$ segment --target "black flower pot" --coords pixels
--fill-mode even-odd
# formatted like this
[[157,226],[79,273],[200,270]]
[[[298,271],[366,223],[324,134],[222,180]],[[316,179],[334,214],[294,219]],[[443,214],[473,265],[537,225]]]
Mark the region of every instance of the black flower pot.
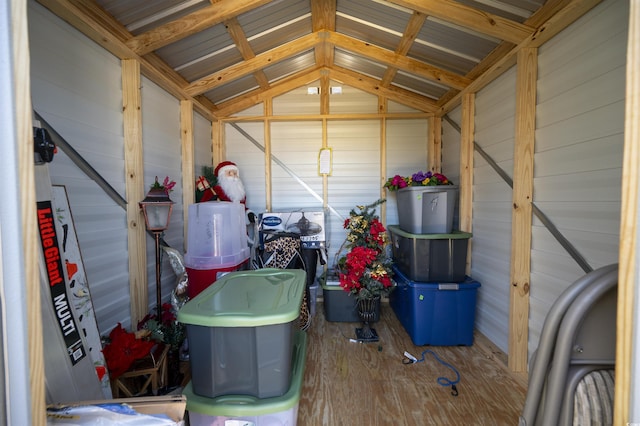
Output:
[[380,306],[380,297],[371,298],[358,299],[357,303],[358,315],[363,324],[362,328],[356,328],[356,336],[358,341],[367,342],[377,342],[379,339],[376,330],[370,327],[370,323],[374,321],[376,317],[376,313],[379,312]]

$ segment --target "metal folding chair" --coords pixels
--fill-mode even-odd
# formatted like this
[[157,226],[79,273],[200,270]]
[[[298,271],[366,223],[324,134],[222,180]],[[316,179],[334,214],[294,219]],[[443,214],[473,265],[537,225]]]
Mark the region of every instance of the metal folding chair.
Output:
[[[573,425],[574,409],[574,397],[578,385],[583,378],[595,371],[611,371],[615,366],[615,344],[618,265],[614,264],[597,269],[583,276],[566,289],[555,302],[546,317],[538,347],[532,361],[527,395],[524,408],[519,422],[520,426],[545,425]],[[600,392],[598,396],[591,399],[597,402],[601,395],[612,395],[612,392]],[[613,401],[603,401],[599,402],[606,405]]]

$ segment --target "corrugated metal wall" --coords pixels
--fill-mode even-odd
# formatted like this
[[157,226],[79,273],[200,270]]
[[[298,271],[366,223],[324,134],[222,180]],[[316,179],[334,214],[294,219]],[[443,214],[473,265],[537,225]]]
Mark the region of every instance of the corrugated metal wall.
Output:
[[[29,2],[29,30],[32,59],[31,83],[34,109],[75,149],[125,199],[124,148],[122,102],[121,83],[120,61],[57,18],[35,2]],[[130,327],[127,228],[125,211],[112,200],[60,150],[49,167],[53,184],[66,185],[100,332],[105,334],[120,321],[126,328]],[[142,78],[142,109],[145,188],[149,187],[157,176],[161,182],[166,175],[178,183],[170,196],[175,203],[170,226],[164,237],[171,246],[183,252],[183,230],[179,102],[148,79]],[[198,114],[194,115],[194,130],[196,167],[195,174],[199,174],[203,164],[212,165],[211,145],[211,123]],[[155,306],[155,247],[152,237],[147,237],[149,308]],[[164,256],[162,273],[163,301],[167,299],[176,282],[175,274]]]
[[[125,196],[124,150],[120,61],[57,18],[35,2],[28,2],[28,16],[31,53],[31,79],[33,108],[112,185],[121,196]],[[118,322],[129,325],[129,291],[126,212],[112,200],[59,149],[50,167],[52,183],[66,185],[100,332],[104,334]]]
[[[618,258],[624,119],[626,44],[628,20],[628,1],[613,0],[604,2],[540,49],[534,187],[534,203],[544,211],[593,268],[616,262]],[[551,303],[564,288],[584,273],[551,236],[538,220],[533,221],[529,353],[536,348],[543,321]]]
[[[149,189],[157,176],[160,183],[167,177],[176,183],[173,191],[169,194],[174,204],[169,228],[164,232],[164,238],[168,245],[182,252],[184,237],[182,191],[182,175],[180,127],[180,110],[178,100],[147,79],[143,77],[141,94],[142,98],[142,131],[145,189]],[[147,234],[147,270],[149,307],[153,308],[156,304],[156,294],[155,243],[153,237]],[[171,291],[176,285],[176,276],[162,250],[161,288],[162,301],[167,301]]]
[[194,168],[195,178],[202,175],[203,167],[212,167],[213,165],[211,122],[203,117],[203,116],[194,112]]
[[[512,195],[511,188],[476,151],[474,155],[473,211],[472,277],[481,282],[482,287],[478,294],[476,327],[506,353],[508,346],[510,285],[510,268]],[[475,141],[508,175],[512,176],[515,114],[515,85],[516,69],[512,68],[476,95]]]
[[340,248],[346,237],[343,218],[349,217],[349,211],[359,205],[371,204],[380,198],[380,120],[357,120],[355,121],[329,121],[328,126],[328,136],[329,146],[333,148],[333,175],[329,178],[328,189],[328,200],[330,205],[339,212],[342,217],[331,216],[327,224],[331,240],[329,248],[329,258],[331,267]]
[[[397,120],[386,120],[387,156],[387,160],[386,164],[388,177],[393,177],[394,175],[409,176],[418,171],[428,171],[429,167],[427,163],[428,137],[428,120],[398,119]],[[399,224],[398,216],[396,194],[395,192],[386,191],[387,203],[386,202],[387,224]]]
[[[361,120],[327,120],[327,144],[333,151],[332,175],[328,177],[328,205],[335,211],[325,210],[329,266],[333,265],[336,255],[346,236],[342,225],[350,210],[359,205],[370,204],[381,197],[380,150],[381,120],[377,119]],[[298,210],[317,211],[323,209],[323,194],[322,177],[318,175],[318,156],[322,143],[322,121],[298,121],[287,122],[275,121],[270,126],[271,154],[272,211],[291,211]],[[247,191],[247,206],[257,213],[265,211],[266,206],[264,144],[264,124],[242,122],[226,125],[226,157],[240,166],[242,179]],[[410,174],[419,170],[427,170],[427,145],[428,127],[426,118],[387,120],[387,164],[388,174]],[[364,95],[359,91],[345,86],[343,94],[332,98],[332,108],[334,103],[351,105],[352,112],[367,112],[378,104],[375,97]],[[287,111],[316,111],[316,106],[308,100],[312,98],[319,108],[319,97],[291,96],[274,99],[274,110],[285,111],[277,102],[300,102],[299,107],[288,105]],[[387,208],[388,223],[397,223],[397,213],[395,195],[391,194]],[[239,132],[235,126],[240,127],[245,134]]]
[[246,206],[257,214],[266,210],[266,201],[265,192],[266,188],[265,173],[266,167],[264,149],[265,149],[264,134],[264,124],[261,122],[247,122],[236,124],[244,133],[242,133],[231,124],[225,124],[226,159],[237,164],[240,170],[240,177],[245,187],[247,200]]
[[[534,177],[534,202],[550,219],[594,268],[617,261],[619,232],[620,196],[624,118],[625,55],[628,7],[624,0],[605,1],[539,50],[537,123]],[[476,152],[474,158],[472,276],[483,284],[478,294],[476,327],[502,350],[508,352],[509,282],[511,231],[511,190]],[[529,354],[536,349],[544,319],[552,303],[563,290],[584,273],[537,218],[533,222],[529,335]],[[515,67],[476,94],[475,121],[475,140],[509,176],[513,174],[513,160],[515,95]],[[459,168],[459,133],[444,121],[443,126],[443,171],[455,180]],[[448,114],[455,122],[460,123],[462,111],[458,108]]]

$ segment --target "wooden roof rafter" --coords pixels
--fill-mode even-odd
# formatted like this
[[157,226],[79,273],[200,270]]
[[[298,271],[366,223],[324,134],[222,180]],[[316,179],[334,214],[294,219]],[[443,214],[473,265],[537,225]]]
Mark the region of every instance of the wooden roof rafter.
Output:
[[93,2],[87,2],[71,0],[37,0],[37,1],[121,60],[126,59],[135,59],[139,61],[142,74],[157,83],[171,94],[179,99],[192,100],[194,105],[194,109],[209,119],[215,119],[215,112],[217,108],[210,100],[200,97],[194,97],[185,92],[183,88],[189,85],[187,81],[169,67],[153,53],[144,57],[132,51],[125,42],[130,33],[119,23]]
[[311,68],[303,70],[279,81],[272,84],[268,90],[257,89],[227,101],[217,104],[218,112],[220,117],[228,117],[236,113],[262,102],[318,80],[321,78],[321,67],[311,67]]
[[[320,69],[325,70],[321,82],[328,84],[327,75],[334,80],[338,75],[344,83],[364,91],[388,98],[424,112],[443,114],[459,103],[461,94],[475,92],[513,65],[519,48],[538,46],[598,4],[602,0],[546,0],[523,24],[450,0],[387,0],[378,4],[403,9],[408,15],[395,47],[385,48],[366,40],[360,40],[362,32],[357,37],[337,30],[337,0],[313,0],[309,2],[311,31],[292,40],[284,41],[269,50],[256,54],[241,24],[240,15],[260,7],[268,14],[271,7],[269,0],[210,0],[210,4],[184,16],[177,17],[135,36],[94,0],[36,0],[121,59],[137,59],[142,73],[178,99],[193,100],[195,110],[212,120],[226,117],[225,111],[238,111],[239,105],[247,105],[247,99],[262,99],[281,90],[283,81],[307,81],[294,76]],[[493,40],[502,40],[490,53],[482,56],[479,63],[464,75],[433,65],[428,59],[419,60],[408,55],[419,33],[430,18],[465,28],[472,34],[482,34]],[[230,46],[220,45],[217,49],[235,48],[241,55],[240,61],[207,74],[207,69],[193,70],[193,75],[204,76],[190,81],[170,65],[170,58],[160,57],[155,51],[218,24],[224,24],[232,42]],[[376,78],[336,66],[334,59],[337,48],[364,64],[370,62],[385,66],[384,75]],[[306,55],[312,50],[315,64],[288,77],[266,74],[265,69],[279,62]],[[234,97],[221,89],[219,97],[227,99],[218,103],[212,91],[234,81],[239,83],[238,93],[244,93]],[[239,80],[251,74],[265,95],[261,95]],[[393,83],[399,70],[406,73],[415,84],[403,83],[403,88]],[[373,21],[359,21],[359,25],[373,32],[384,29]],[[274,4],[276,18],[286,16],[286,11]],[[450,89],[440,96],[440,88]],[[264,39],[261,46],[268,45],[269,39]],[[421,81],[434,82],[423,86]],[[98,0],[107,4],[112,0]],[[309,14],[308,8],[301,13]],[[292,22],[298,22],[292,15]],[[289,85],[290,90],[297,88]]]
[[[241,54],[244,60],[247,61],[252,59],[256,56],[252,49],[242,28],[235,17],[234,17],[229,20],[225,21],[225,26],[227,30]],[[268,79],[262,69],[258,69],[253,72],[254,78],[262,89],[269,89],[269,84]]]
[[[406,27],[402,37],[394,53],[400,56],[406,56],[410,48],[427,18],[427,16],[422,13],[414,11]],[[389,87],[397,72],[398,68],[394,66],[388,66],[382,79],[382,85],[385,87]]]
[[328,71],[331,79],[339,82],[359,89],[371,94],[384,97],[388,99],[408,106],[417,110],[429,113],[434,113],[437,109],[437,105],[436,101],[402,88],[396,87],[383,87],[382,81],[345,68],[333,65]]
[[418,60],[413,59],[408,57],[354,38],[331,31],[328,35],[328,41],[335,46],[360,55],[372,60],[403,70],[408,71],[420,77],[451,87],[458,89],[463,89],[472,81],[465,77],[439,68]]
[[337,0],[317,0],[311,2],[312,16],[312,32],[321,34],[323,38],[323,43],[315,47],[315,54],[316,64],[320,66],[329,67],[333,65],[334,53],[334,49],[326,40],[326,31],[333,32],[335,30]]
[[256,72],[268,65],[271,65],[295,55],[313,48],[324,41],[318,33],[313,33],[296,40],[282,45],[272,50],[256,56],[217,72],[204,77],[188,85],[185,90],[192,95],[202,94],[219,86],[230,82],[237,79]]
[[268,3],[273,0],[219,0],[209,6],[150,30],[127,40],[127,46],[138,55],[144,55],[201,31],[212,26],[229,20],[241,14],[257,7]]
[[[550,17],[538,26],[537,30],[514,47],[508,50],[508,52],[495,57],[492,61],[485,64],[486,68],[475,78],[469,86],[444,101],[444,96],[439,103],[440,109],[438,115],[443,115],[459,103],[462,96],[467,93],[475,93],[488,84],[515,64],[518,51],[524,48],[539,47],[572,23],[599,4],[603,0],[561,0],[559,1],[551,1],[549,7],[554,9],[554,14],[545,13],[541,8],[541,12]],[[508,49],[509,45],[505,45],[504,50]],[[496,50],[504,47],[499,46]]]
[[506,41],[517,43],[532,34],[535,30],[535,28],[522,24],[449,0],[386,0],[391,3],[417,11],[429,16],[433,16],[448,22]]

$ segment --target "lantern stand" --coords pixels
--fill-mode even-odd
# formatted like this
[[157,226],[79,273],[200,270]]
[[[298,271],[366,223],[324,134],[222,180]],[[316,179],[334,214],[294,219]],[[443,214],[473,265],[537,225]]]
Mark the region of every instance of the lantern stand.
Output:
[[169,198],[167,190],[159,184],[156,176],[155,183],[148,192],[144,200],[139,203],[144,215],[146,229],[154,234],[156,259],[155,263],[156,275],[156,296],[158,321],[162,320],[161,286],[160,275],[161,264],[160,259],[160,235],[168,228],[174,202]]

